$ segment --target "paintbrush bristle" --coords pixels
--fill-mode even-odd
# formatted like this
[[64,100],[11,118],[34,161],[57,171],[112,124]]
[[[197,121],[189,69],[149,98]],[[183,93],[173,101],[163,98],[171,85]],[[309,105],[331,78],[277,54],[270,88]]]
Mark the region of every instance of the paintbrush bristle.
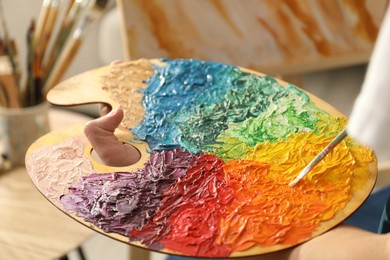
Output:
[[95,7],[99,9],[105,9],[109,1],[110,2],[109,0],[108,0],[96,0],[94,6]]

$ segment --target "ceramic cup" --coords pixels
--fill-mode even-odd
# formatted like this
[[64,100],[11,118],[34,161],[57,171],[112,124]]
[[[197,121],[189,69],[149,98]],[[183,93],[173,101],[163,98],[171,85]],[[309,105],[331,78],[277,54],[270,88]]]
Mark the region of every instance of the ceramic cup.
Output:
[[50,128],[49,124],[48,113],[49,103],[43,103],[38,105],[18,109],[0,108],[0,136],[2,143],[2,148],[1,152],[6,156],[13,166],[17,166],[24,165],[26,152],[31,144],[41,136],[49,132]]

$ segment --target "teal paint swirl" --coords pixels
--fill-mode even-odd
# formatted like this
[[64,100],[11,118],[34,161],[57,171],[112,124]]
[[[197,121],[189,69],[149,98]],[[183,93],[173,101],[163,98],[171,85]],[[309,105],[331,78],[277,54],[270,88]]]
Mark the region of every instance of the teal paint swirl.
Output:
[[181,146],[181,142],[182,134],[179,126],[186,122],[191,115],[195,114],[197,110],[202,110],[208,107],[219,103],[226,92],[237,87],[233,82],[241,76],[241,71],[237,67],[217,63],[193,60],[170,60],[164,59],[166,66],[160,67],[154,65],[155,73],[147,82],[148,86],[144,91],[143,104],[146,112],[141,124],[135,127],[133,131],[139,139],[147,141],[152,150],[156,150],[169,149]]
[[197,109],[195,114],[188,118],[188,121],[180,126],[182,133],[182,142],[186,148],[193,152],[208,150],[212,149],[212,146],[219,135],[229,128],[229,124],[242,122],[250,118],[256,118],[265,112],[269,108],[273,101],[268,98],[271,95],[281,92],[284,88],[277,83],[272,77],[261,77],[250,74],[242,73],[241,77],[235,80],[234,83],[237,87],[227,92],[220,103],[204,108]]

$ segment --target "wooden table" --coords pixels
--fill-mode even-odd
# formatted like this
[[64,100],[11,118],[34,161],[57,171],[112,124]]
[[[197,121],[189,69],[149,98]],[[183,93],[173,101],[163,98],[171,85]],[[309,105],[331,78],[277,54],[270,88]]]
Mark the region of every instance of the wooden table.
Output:
[[[38,259],[51,259],[58,258],[77,248],[91,236],[94,232],[73,220],[56,208],[47,200],[44,197],[33,184],[24,167],[18,167],[0,176],[0,259],[27,259],[31,260]],[[79,123],[83,123],[91,118],[76,113],[59,110],[50,110],[49,115],[50,123],[53,130]]]

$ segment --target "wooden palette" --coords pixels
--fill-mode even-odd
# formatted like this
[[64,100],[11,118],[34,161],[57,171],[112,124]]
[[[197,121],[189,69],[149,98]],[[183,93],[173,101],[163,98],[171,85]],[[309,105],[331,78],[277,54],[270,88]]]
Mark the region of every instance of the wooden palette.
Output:
[[[240,257],[257,255],[281,250],[303,242],[321,234],[336,226],[355,211],[364,201],[370,193],[375,183],[377,171],[375,155],[369,149],[359,146],[349,139],[342,143],[338,154],[348,153],[340,161],[336,162],[337,158],[330,157],[321,164],[318,171],[313,170],[313,175],[292,188],[287,185],[298,172],[317,151],[304,151],[286,150],[291,144],[291,136],[305,136],[311,131],[289,134],[276,141],[266,141],[253,147],[241,146],[252,151],[250,156],[234,158],[223,157],[224,165],[221,169],[232,174],[222,178],[226,189],[216,191],[216,193],[232,190],[240,183],[229,184],[229,180],[234,182],[236,177],[242,182],[248,181],[234,175],[238,172],[228,163],[235,162],[240,165],[252,160],[259,161],[258,153],[263,149],[268,152],[277,150],[275,159],[286,156],[303,158],[297,166],[292,166],[286,176],[280,175],[279,168],[286,164],[275,160],[260,165],[268,171],[264,176],[273,188],[268,191],[270,195],[263,195],[262,184],[253,182],[253,195],[252,200],[274,196],[272,190],[283,189],[284,194],[299,194],[305,192],[327,196],[330,204],[319,200],[311,201],[301,197],[299,207],[294,198],[289,204],[293,205],[289,210],[301,207],[308,211],[324,202],[329,207],[321,213],[322,219],[313,221],[314,229],[301,238],[297,235],[281,235],[280,242],[265,238],[264,244],[245,241],[239,245],[232,242],[231,238],[234,234],[217,235],[211,244],[195,249],[191,246],[180,246],[180,238],[174,237],[167,231],[167,236],[154,241],[137,239],[146,233],[141,232],[144,226],[130,232],[132,239],[122,233],[115,233],[85,218],[66,208],[60,199],[64,194],[67,199],[70,192],[67,188],[74,187],[84,177],[94,173],[101,174],[119,172],[135,172],[141,174],[142,170],[156,151],[150,147],[147,141],[134,138],[133,129],[143,122],[144,116],[147,112],[142,104],[145,93],[138,90],[148,87],[146,81],[154,75],[156,68],[164,68],[169,61],[153,60],[138,60],[104,67],[81,74],[63,82],[50,91],[47,98],[54,105],[71,106],[92,103],[105,103],[114,108],[121,106],[125,112],[125,116],[120,126],[115,133],[119,139],[136,147],[141,152],[141,159],[133,165],[122,167],[112,167],[101,164],[91,156],[92,148],[83,133],[83,125],[77,125],[45,135],[31,146],[26,155],[26,167],[31,178],[42,194],[61,210],[74,219],[98,232],[125,243],[166,253],[189,256],[222,257]],[[344,122],[332,130],[335,134],[345,123],[345,116],[330,105],[307,92],[309,98],[308,102],[310,109],[318,109],[323,112],[315,113],[335,122]],[[233,211],[232,207],[249,193],[242,187],[226,202],[217,201],[217,206],[222,208],[223,216],[217,223],[221,228],[224,224],[234,231],[233,220],[227,223]],[[338,181],[350,183],[348,187],[341,187],[340,191],[346,199],[345,201],[332,200],[338,196],[326,190],[329,184],[337,187]],[[258,231],[253,227],[260,227],[248,220],[242,236],[248,236],[252,239],[259,239]],[[294,234],[294,225],[302,225],[306,223],[302,216],[298,215],[286,224],[290,229],[286,233]],[[233,68],[233,72],[263,78],[263,74],[241,68]],[[166,217],[168,226],[170,216],[166,216],[157,208],[154,212],[161,217]],[[289,87],[288,83],[278,80],[274,82],[285,88]],[[210,156],[214,153],[214,148],[200,154]],[[148,222],[149,228],[156,228],[152,224],[155,218],[151,217]],[[294,87],[292,91],[304,96],[304,92]],[[187,176],[182,174],[179,182],[184,183]],[[324,143],[334,137],[331,135],[322,140]],[[330,131],[332,126],[324,126],[325,131]],[[261,226],[271,227],[270,223],[265,222]],[[351,162],[359,168],[349,168]],[[287,213],[278,219],[289,217]],[[228,128],[232,127],[236,123],[229,123]],[[289,196],[281,199],[288,202]],[[190,59],[181,62],[195,62]],[[214,139],[217,146],[220,139]],[[253,211],[258,205],[251,205]],[[186,175],[192,168],[188,166]],[[169,185],[177,185],[176,180]],[[169,236],[174,240],[176,244],[169,240]],[[334,167],[329,171],[326,166]],[[322,149],[321,143],[316,149]],[[337,204],[333,212],[333,203]],[[262,187],[259,192],[255,187]],[[312,205],[309,209],[305,203]],[[172,230],[178,226],[171,225]],[[240,206],[246,207],[246,202]],[[266,213],[265,209],[259,215]],[[186,248],[183,252],[180,248]]]

